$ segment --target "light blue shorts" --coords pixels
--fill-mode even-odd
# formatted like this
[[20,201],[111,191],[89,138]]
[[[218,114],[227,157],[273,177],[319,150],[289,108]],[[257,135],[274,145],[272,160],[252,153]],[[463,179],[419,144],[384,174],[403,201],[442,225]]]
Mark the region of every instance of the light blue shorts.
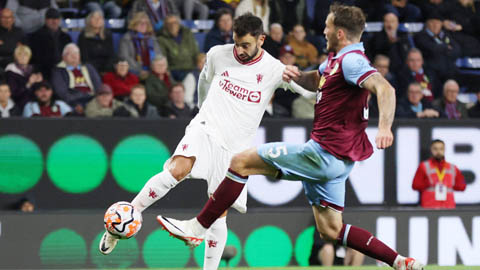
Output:
[[257,152],[264,161],[280,170],[282,174],[281,179],[290,180],[298,180],[303,182],[305,193],[311,205],[316,205],[332,208],[339,211],[343,211],[345,196],[345,182],[354,165],[354,161],[342,160],[337,158],[325,150],[316,141],[310,140],[303,144],[290,144],[281,142],[264,144],[258,147]]

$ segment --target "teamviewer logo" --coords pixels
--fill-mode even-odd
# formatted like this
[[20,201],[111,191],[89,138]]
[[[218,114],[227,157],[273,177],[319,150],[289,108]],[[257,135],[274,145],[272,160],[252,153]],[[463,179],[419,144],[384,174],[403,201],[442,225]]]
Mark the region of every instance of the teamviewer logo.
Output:
[[254,103],[259,103],[261,99],[261,92],[259,91],[251,91],[248,96],[248,101]]

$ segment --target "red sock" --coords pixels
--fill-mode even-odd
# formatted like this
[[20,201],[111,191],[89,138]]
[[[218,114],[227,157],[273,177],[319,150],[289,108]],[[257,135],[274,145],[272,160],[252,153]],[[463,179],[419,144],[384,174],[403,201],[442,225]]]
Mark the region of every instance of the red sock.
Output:
[[[240,182],[232,180],[228,177],[225,177],[212,196],[208,201],[200,213],[197,217],[197,219],[201,225],[205,228],[209,228],[215,221],[218,218],[234,203],[241,193],[245,185],[245,183]],[[236,174],[236,177],[240,177],[239,175],[230,170],[228,172]],[[246,178],[243,178],[245,181],[246,182]]]
[[337,243],[338,243],[356,250],[363,253],[368,256],[373,258],[384,262],[391,266],[393,266],[394,261],[398,254],[398,253],[376,238],[369,232],[361,228],[353,226],[348,224],[344,224],[340,233],[337,239]]

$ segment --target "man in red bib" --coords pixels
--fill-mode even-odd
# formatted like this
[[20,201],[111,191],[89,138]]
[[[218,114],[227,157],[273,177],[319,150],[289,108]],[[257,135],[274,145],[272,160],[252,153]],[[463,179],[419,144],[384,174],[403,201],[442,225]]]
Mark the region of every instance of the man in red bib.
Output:
[[417,170],[412,184],[412,188],[419,191],[421,195],[421,206],[425,208],[455,208],[454,190],[459,191],[464,191],[466,187],[464,177],[459,169],[455,165],[445,161],[444,155],[445,149],[445,145],[443,141],[439,140],[434,140],[430,147],[432,156],[431,158],[422,162],[419,166]]

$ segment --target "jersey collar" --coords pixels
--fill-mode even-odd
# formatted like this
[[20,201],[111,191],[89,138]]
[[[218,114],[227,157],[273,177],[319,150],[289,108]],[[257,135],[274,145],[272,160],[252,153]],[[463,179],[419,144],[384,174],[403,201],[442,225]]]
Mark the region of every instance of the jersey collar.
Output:
[[260,56],[251,60],[247,62],[242,62],[238,56],[237,52],[234,46],[233,47],[233,51],[234,57],[237,61],[238,62],[243,65],[252,65],[258,62],[262,59],[264,54],[264,50],[262,49]]
[[333,57],[334,59],[338,58],[344,54],[350,52],[350,51],[359,50],[364,51],[364,49],[363,42],[361,42],[357,43],[351,44],[343,48]]

